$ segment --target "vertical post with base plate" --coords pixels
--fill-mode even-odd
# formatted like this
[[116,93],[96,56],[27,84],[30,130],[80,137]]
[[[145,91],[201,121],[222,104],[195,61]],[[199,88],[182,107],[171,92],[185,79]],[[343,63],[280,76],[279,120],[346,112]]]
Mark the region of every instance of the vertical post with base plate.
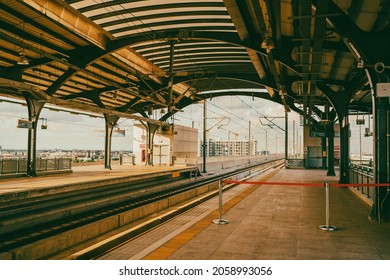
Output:
[[318,227],[322,230],[329,231],[333,231],[337,228],[335,227],[330,225],[330,186],[329,182],[325,182],[327,183],[324,183],[325,188],[326,200],[326,225],[322,225]]
[[214,224],[228,224],[228,221],[222,218],[222,180],[219,180],[219,218],[214,220],[213,221]]

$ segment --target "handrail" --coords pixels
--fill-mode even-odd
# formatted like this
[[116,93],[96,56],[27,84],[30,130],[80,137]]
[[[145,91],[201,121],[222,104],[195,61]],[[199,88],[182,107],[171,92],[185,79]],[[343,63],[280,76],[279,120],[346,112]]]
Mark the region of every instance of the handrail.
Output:
[[373,167],[371,165],[367,165],[359,164],[350,163],[350,167],[351,171],[361,174],[367,175],[368,177],[373,178]]
[[[375,191],[374,189],[375,187],[370,186],[369,184],[376,183],[374,182],[374,178],[373,167],[369,164],[360,164],[350,163],[350,183],[354,184],[358,184],[356,187],[352,188],[359,194],[364,196],[363,197],[367,198],[372,202],[375,195]],[[367,184],[366,186],[360,186],[359,184]]]

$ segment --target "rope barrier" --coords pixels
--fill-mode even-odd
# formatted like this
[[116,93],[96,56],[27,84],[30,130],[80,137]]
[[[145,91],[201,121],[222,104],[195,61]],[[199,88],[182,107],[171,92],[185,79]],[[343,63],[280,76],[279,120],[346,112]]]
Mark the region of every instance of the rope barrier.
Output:
[[[359,184],[331,183],[327,182],[321,183],[316,182],[310,183],[304,183],[282,182],[272,182],[266,181],[268,182],[249,181],[228,180],[220,180],[220,189],[222,188],[222,184],[238,184],[259,185],[263,185],[286,186],[300,186],[321,187],[325,187],[325,209],[326,225],[320,225],[319,228],[326,231],[333,231],[337,229],[335,226],[330,225],[330,187],[385,187],[390,188],[390,183],[373,183]],[[220,210],[222,207],[222,201],[221,199],[222,193],[220,190]],[[216,223],[220,221],[224,221],[222,218],[222,214],[220,214],[219,220],[214,222]]]
[[[268,182],[250,181],[249,181],[227,180],[223,180],[223,183],[228,184],[243,184],[260,185],[291,186],[305,186],[320,187],[324,187],[324,183],[312,182],[314,183],[304,183],[282,182],[272,182],[266,181]],[[332,187],[384,187],[390,187],[390,183],[375,183],[359,184],[333,183],[329,183],[331,188]]]
[[345,184],[347,183],[339,184],[341,183],[335,184],[331,183],[330,186],[333,187],[390,187],[390,183],[375,183],[357,184]]
[[263,182],[247,181],[229,180],[223,180],[223,183],[230,184],[242,184],[261,185],[276,185],[295,186],[307,186],[322,187],[324,186],[323,183],[300,183],[282,182]]

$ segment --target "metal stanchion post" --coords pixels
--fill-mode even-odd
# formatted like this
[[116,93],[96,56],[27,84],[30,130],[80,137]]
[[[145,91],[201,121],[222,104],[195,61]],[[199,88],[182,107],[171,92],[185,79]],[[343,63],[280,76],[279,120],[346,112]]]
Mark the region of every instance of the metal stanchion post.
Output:
[[219,218],[214,220],[213,219],[213,223],[218,224],[228,224],[228,220],[223,219],[222,216],[222,180],[219,180]]
[[330,186],[329,182],[327,182],[323,185],[325,185],[326,203],[326,225],[322,225],[318,227],[322,230],[330,231],[333,231],[337,228],[335,227],[330,225]]

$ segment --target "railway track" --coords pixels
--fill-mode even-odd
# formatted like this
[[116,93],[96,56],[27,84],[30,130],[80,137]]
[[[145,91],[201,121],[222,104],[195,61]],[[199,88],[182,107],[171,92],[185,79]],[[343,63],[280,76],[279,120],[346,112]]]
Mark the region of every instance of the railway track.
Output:
[[[54,235],[85,224],[114,213],[123,209],[137,206],[162,196],[179,190],[183,183],[171,178],[158,178],[159,186],[155,186],[155,182],[146,179],[137,181],[130,183],[123,183],[98,187],[83,191],[74,191],[67,193],[46,196],[39,199],[27,199],[21,204],[0,207],[0,252],[12,249],[46,237]],[[187,181],[184,177],[181,181]]]
[[[16,251],[23,246],[61,235],[78,228],[101,221],[108,217],[116,215],[144,205],[159,201],[180,193],[185,192],[216,181],[220,179],[246,172],[260,166],[242,167],[226,173],[212,175],[205,178],[200,177],[196,178],[158,178],[138,180],[130,183],[120,183],[79,191],[73,191],[68,193],[45,196],[39,199],[27,199],[23,204],[7,205],[0,206],[0,253]],[[271,163],[267,162],[259,165],[264,166]]]

